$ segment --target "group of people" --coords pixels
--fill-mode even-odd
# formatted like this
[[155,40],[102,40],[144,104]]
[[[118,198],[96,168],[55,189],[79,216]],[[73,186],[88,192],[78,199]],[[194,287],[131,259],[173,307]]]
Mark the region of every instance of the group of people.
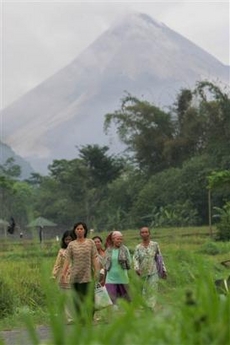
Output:
[[[80,315],[87,309],[93,318],[94,311],[93,307],[94,303],[94,289],[96,282],[105,287],[115,308],[119,297],[129,302],[131,301],[129,285],[130,278],[128,272],[133,267],[140,280],[142,296],[149,307],[154,308],[156,300],[156,292],[159,276],[156,257],[161,254],[160,248],[157,242],[152,241],[150,237],[150,231],[148,227],[144,227],[140,229],[141,242],[136,247],[132,257],[129,250],[123,243],[123,234],[119,231],[113,231],[107,236],[104,248],[101,236],[95,236],[91,239],[87,238],[88,230],[87,225],[83,222],[78,222],[74,226],[72,231],[67,231],[63,234],[61,242],[61,248],[58,253],[53,269],[52,276],[58,281],[60,288],[66,293],[74,291],[74,300],[75,312]],[[70,307],[67,302],[65,309],[65,313],[68,323],[71,323],[73,318]],[[164,263],[162,260],[162,278],[166,278],[167,275]],[[87,299],[91,302],[92,308],[85,308]]]

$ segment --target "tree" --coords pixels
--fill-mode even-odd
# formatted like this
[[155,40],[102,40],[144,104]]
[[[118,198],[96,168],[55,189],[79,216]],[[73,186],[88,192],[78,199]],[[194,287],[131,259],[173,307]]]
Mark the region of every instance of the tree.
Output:
[[1,174],[2,174],[9,177],[14,178],[19,178],[21,174],[21,169],[19,165],[15,164],[15,160],[12,156],[10,159],[9,157],[3,165],[0,165],[0,170]]
[[[79,148],[79,158],[74,159],[69,161],[65,160],[56,160],[49,166],[50,176],[50,180],[46,180],[42,185],[42,194],[45,199],[43,203],[46,207],[45,212],[53,213],[57,213],[57,209],[61,208],[57,216],[64,218],[64,213],[68,214],[68,218],[71,222],[75,221],[76,217],[90,223],[94,226],[101,220],[101,205],[107,197],[108,185],[121,174],[124,164],[122,160],[112,155],[108,155],[108,146],[99,147],[98,145],[87,145]],[[55,193],[56,198],[52,203],[48,202],[47,195],[51,187],[57,189]],[[47,184],[50,185],[47,191]],[[51,201],[52,196],[50,195]]]
[[[213,171],[208,177],[208,187],[207,185],[208,191],[209,213],[209,222],[210,234],[212,237],[212,216],[211,197],[211,193],[212,191],[223,187],[230,186],[230,170],[225,170],[223,171],[219,171],[217,172]],[[215,207],[215,209],[219,212],[220,218],[220,222],[218,226],[217,226],[219,230],[219,239],[228,240],[230,239],[230,203],[228,202],[224,206],[223,208]]]
[[31,185],[35,187],[39,187],[41,185],[43,178],[43,176],[38,173],[31,173],[30,178],[29,178],[26,180],[24,181]]
[[141,101],[131,95],[127,95],[122,101],[121,108],[113,113],[106,114],[104,126],[105,131],[107,134],[112,122],[116,123],[117,131],[121,141],[127,145],[127,150],[133,154],[134,163],[138,165],[141,170],[145,171],[148,175],[163,170],[169,166],[167,159],[164,154],[164,151],[168,141],[170,141],[173,137],[173,125],[169,114],[163,111],[146,101]]
[[182,166],[183,162],[188,160],[194,156],[203,153],[205,146],[205,122],[202,114],[199,110],[199,106],[195,105],[193,91],[186,89],[182,89],[179,93],[175,102],[171,110],[174,121],[175,133],[173,139],[168,146],[167,150],[169,158],[172,166]]
[[29,218],[29,217],[33,211],[33,188],[27,183],[23,181],[15,181],[13,185],[13,194],[11,198],[11,213],[14,217],[16,221],[16,223],[22,225],[20,226],[25,226]]
[[99,147],[99,145],[88,145],[82,146],[79,150],[79,155],[85,165],[88,169],[89,175],[91,180],[92,186],[99,186],[97,185],[103,186],[117,178],[120,174],[123,168],[124,163],[119,159],[112,155],[108,155],[109,148],[107,146]]
[[0,212],[0,218],[7,219],[11,216],[11,207],[10,209],[11,201],[11,196],[13,193],[13,185],[14,181],[8,177],[3,175],[0,175],[0,205],[1,203]]
[[220,88],[212,83],[204,81],[199,83],[194,91],[194,94],[199,96],[201,100],[200,103],[200,111],[205,119],[206,139],[207,144],[206,147],[206,151],[213,159],[215,166],[219,166],[222,170],[230,168],[229,150],[230,144],[230,109],[229,86],[227,92],[223,92]]
[[192,91],[188,89],[182,89],[177,96],[176,101],[174,104],[174,111],[175,111],[177,115],[178,129],[179,132],[183,132],[183,128],[185,120],[184,118],[187,111],[191,106],[192,102],[193,94],[192,96]]

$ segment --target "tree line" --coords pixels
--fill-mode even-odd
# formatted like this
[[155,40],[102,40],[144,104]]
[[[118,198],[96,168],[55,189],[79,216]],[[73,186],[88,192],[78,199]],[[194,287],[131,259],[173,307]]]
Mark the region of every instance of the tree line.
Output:
[[[71,160],[54,160],[48,167],[47,177],[34,172],[28,180],[20,181],[20,169],[11,158],[0,166],[0,195],[1,203],[0,218],[7,219],[13,215],[22,228],[32,218],[41,215],[63,226],[68,226],[78,219],[84,220],[93,228],[98,230],[125,229],[135,228],[145,224],[154,227],[202,225],[208,224],[208,178],[214,171],[230,170],[230,106],[229,89],[223,91],[216,85],[206,81],[198,83],[193,90],[185,89],[180,90],[173,105],[166,111],[149,102],[127,94],[121,99],[120,109],[105,115],[104,130],[107,135],[113,123],[116,127],[117,133],[125,148],[121,155],[110,154],[109,147],[96,145],[86,145],[77,148],[76,158]],[[218,208],[224,207],[230,196],[230,185],[225,185],[212,193],[212,205]]]

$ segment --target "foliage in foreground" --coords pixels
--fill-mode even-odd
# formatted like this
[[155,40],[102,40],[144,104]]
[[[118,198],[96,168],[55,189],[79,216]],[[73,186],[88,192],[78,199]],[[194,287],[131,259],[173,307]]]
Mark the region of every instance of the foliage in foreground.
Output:
[[[1,328],[4,329],[4,324],[9,328],[9,320],[13,318],[18,319],[17,326],[26,327],[31,339],[30,344],[35,345],[41,344],[36,329],[36,325],[42,323],[48,324],[52,333],[46,344],[70,345],[75,343],[91,345],[105,345],[114,344],[129,345],[150,344],[155,343],[165,345],[195,345],[211,344],[216,345],[229,343],[229,316],[230,304],[229,295],[223,296],[218,295],[214,286],[214,279],[227,278],[228,273],[226,269],[219,264],[223,259],[228,259],[230,250],[229,243],[225,242],[213,242],[210,238],[206,239],[207,229],[201,228],[186,228],[184,229],[166,229],[152,233],[152,237],[160,243],[168,271],[168,280],[160,280],[157,306],[154,313],[147,309],[140,296],[139,280],[132,270],[130,274],[130,284],[133,300],[131,304],[120,303],[120,311],[103,310],[96,313],[101,318],[95,326],[85,313],[85,325],[81,324],[77,316],[73,325],[66,325],[64,319],[64,304],[65,298],[50,279],[50,273],[58,248],[53,249],[53,256],[45,256],[47,248],[33,249],[34,257],[29,256],[29,263],[25,255],[31,255],[31,250],[22,249],[23,256],[12,256],[10,251],[1,257],[0,267],[1,279],[4,283],[8,294],[7,301],[12,303],[13,310],[9,308],[8,319],[6,313],[1,321]],[[125,241],[132,252],[139,239],[138,231],[125,231],[124,235]]]
[[[137,289],[133,289],[133,301],[130,305],[125,303],[120,303],[118,311],[106,310],[100,312],[102,319],[96,326],[83,312],[85,318],[83,325],[77,316],[73,325],[66,326],[64,322],[63,309],[64,295],[59,300],[59,304],[52,304],[52,293],[51,288],[47,293],[49,304],[51,334],[51,338],[46,344],[52,344],[69,345],[78,342],[79,344],[100,345],[116,344],[127,345],[151,344],[155,343],[165,345],[176,345],[180,344],[195,345],[211,344],[210,345],[228,344],[230,340],[229,335],[229,316],[230,300],[229,295],[221,298],[215,290],[209,275],[204,273],[202,268],[199,273],[201,277],[194,285],[192,290],[185,293],[179,288],[176,294],[178,302],[174,301],[174,305],[166,303],[163,298],[159,298],[158,303],[154,312],[146,308],[137,290],[138,284],[136,285]],[[34,325],[28,317],[26,321],[28,331],[30,334],[33,345],[39,345],[39,340]]]

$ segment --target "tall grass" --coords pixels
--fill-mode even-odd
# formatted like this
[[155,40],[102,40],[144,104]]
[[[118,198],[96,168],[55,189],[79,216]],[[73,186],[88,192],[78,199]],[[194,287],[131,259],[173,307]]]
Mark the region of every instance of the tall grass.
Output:
[[[218,295],[214,285],[214,280],[218,278],[226,278],[230,272],[219,263],[224,259],[230,259],[230,243],[213,242],[209,237],[206,228],[193,229],[164,229],[153,232],[152,237],[159,242],[164,258],[168,272],[168,280],[160,280],[157,296],[157,303],[154,313],[146,307],[140,293],[140,285],[139,278],[130,270],[130,285],[132,300],[130,304],[120,301],[118,312],[110,309],[97,312],[101,319],[95,324],[89,317],[87,313],[83,313],[86,322],[82,326],[82,322],[76,314],[73,325],[65,325],[64,312],[65,297],[50,278],[50,273],[58,249],[56,245],[50,250],[38,248],[36,253],[28,263],[25,259],[26,252],[24,247],[21,259],[19,248],[17,261],[7,260],[7,252],[0,264],[0,280],[5,282],[15,297],[14,303],[16,307],[12,314],[17,326],[17,312],[20,317],[21,325],[25,324],[31,339],[31,344],[37,345],[41,343],[35,327],[39,319],[37,315],[42,313],[46,324],[50,327],[51,335],[46,344],[70,345],[74,344],[101,345],[115,344],[126,345],[154,344],[171,345],[201,345],[205,344],[214,345],[230,344],[230,298],[228,294],[224,296]],[[139,241],[138,231],[124,231],[125,244],[133,251],[135,246]],[[91,301],[87,301],[88,307],[84,306],[84,311],[91,307]],[[3,330],[5,315],[0,323]]]

